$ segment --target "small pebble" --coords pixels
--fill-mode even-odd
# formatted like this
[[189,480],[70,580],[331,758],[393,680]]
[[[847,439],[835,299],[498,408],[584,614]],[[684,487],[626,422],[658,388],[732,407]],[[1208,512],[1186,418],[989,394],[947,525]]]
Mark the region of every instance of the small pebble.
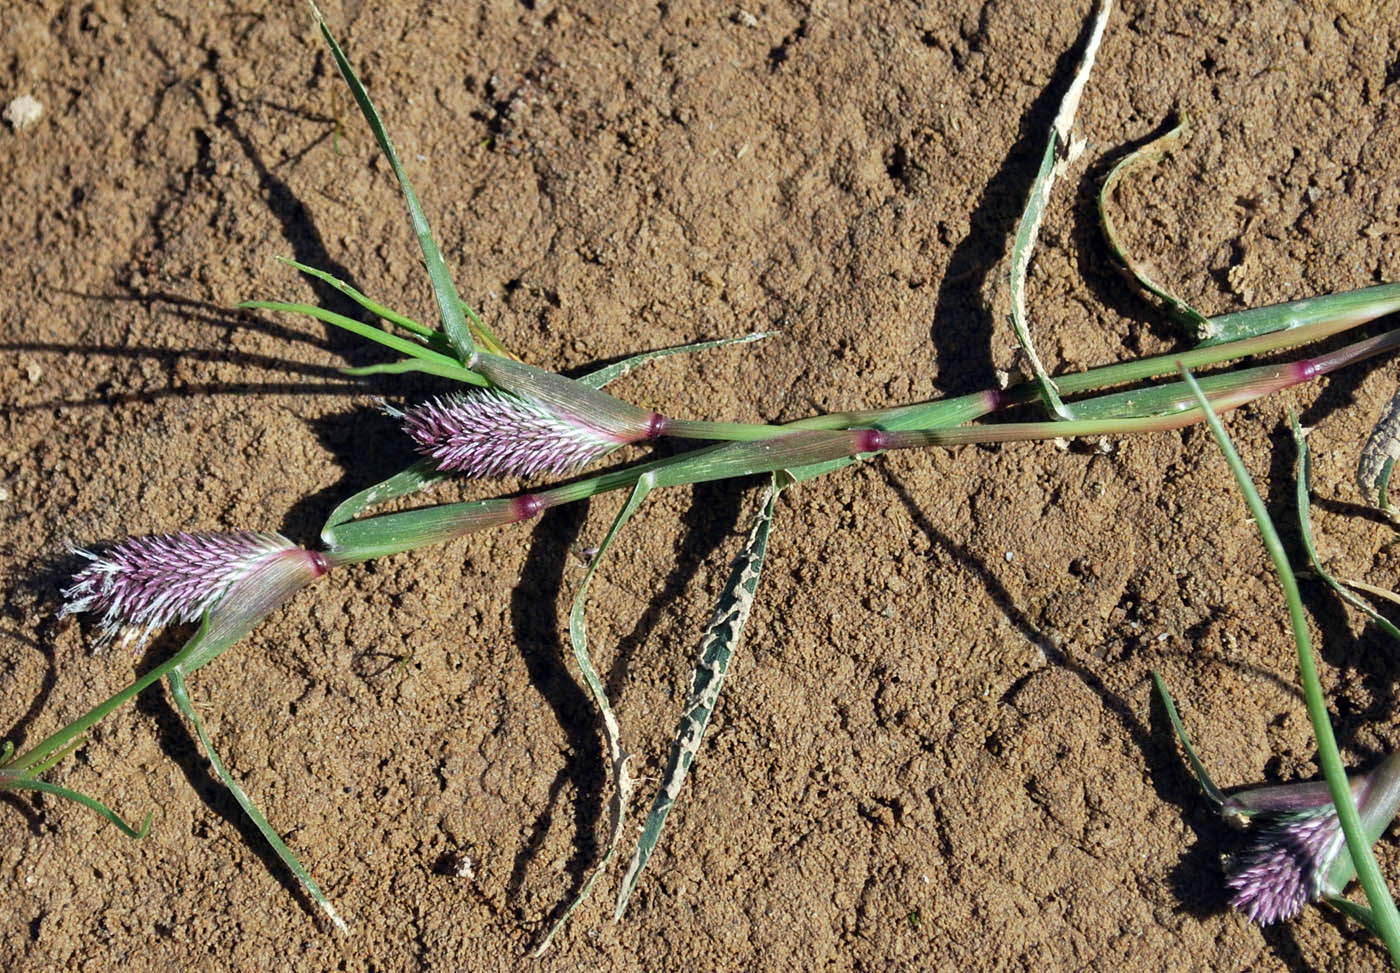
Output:
[[43,374],[42,367],[36,362],[30,362],[25,367],[25,372],[27,380],[32,384],[37,385],[41,379]]
[[16,132],[21,131],[35,124],[41,117],[43,113],[43,106],[39,101],[29,94],[23,94],[10,101],[2,113],[4,118]]
[[459,854],[455,863],[453,871],[456,877],[470,880],[475,878],[475,876],[472,860],[465,854]]

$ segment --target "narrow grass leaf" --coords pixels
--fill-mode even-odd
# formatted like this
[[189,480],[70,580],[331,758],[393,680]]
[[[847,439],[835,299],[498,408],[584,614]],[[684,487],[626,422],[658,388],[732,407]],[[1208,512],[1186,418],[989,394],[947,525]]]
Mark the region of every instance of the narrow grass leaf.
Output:
[[400,353],[439,367],[434,373],[458,379],[471,384],[485,386],[490,384],[485,378],[466,368],[456,358],[432,350],[421,343],[317,306],[290,302],[260,301],[244,301],[236,306],[242,309],[255,309],[304,314],[382,345]]
[[1073,78],[1055,119],[1013,243],[1010,276],[1012,327],[1046,406],[1057,418],[1068,419],[1073,415],[1062,403],[1058,389],[1041,362],[1031,339],[1027,317],[1025,291],[1027,274],[1050,193],[1056,177],[1067,169],[1083,147],[1071,141],[1071,130],[1077,107],[1098,51],[1111,8],[1111,0],[1102,0],[1094,19],[1090,35]]
[[[280,261],[308,275],[321,280],[359,304],[371,313],[427,340],[428,344],[436,350],[450,354],[453,349],[443,332],[426,326],[403,314],[380,304],[327,272],[298,262],[289,258],[276,257]],[[469,327],[482,347],[495,354],[505,355],[509,354],[494,333],[476,315],[469,305],[462,301],[461,308],[468,318]]]
[[338,370],[343,374],[355,377],[384,374],[395,375],[410,373],[421,373],[477,385],[484,385],[474,377],[475,373],[458,365],[418,359],[407,359],[401,361],[354,367],[346,367]]
[[177,707],[193,726],[216,774],[283,863],[296,877],[307,893],[319,906],[338,930],[347,934],[348,928],[326,896],[228,770],[214,748],[190,699],[181,669],[177,667],[168,674],[173,699]]
[[789,467],[784,472],[791,478],[794,483],[799,483],[825,475],[853,464],[863,458],[863,456],[850,456],[820,463]]
[[115,812],[100,802],[81,793],[50,782],[31,777],[7,778],[3,771],[0,771],[0,791],[24,789],[39,791],[72,801],[90,809],[114,825],[124,834],[133,839],[141,839],[147,836],[150,830],[152,815],[148,812],[140,828],[132,827]]
[[1243,463],[1204,393],[1200,390],[1190,372],[1182,368],[1183,379],[1192,386],[1207,423],[1239,485],[1283,588],[1295,640],[1306,706],[1314,731],[1321,766],[1351,858],[1393,963],[1400,964],[1400,916],[1380,872],[1358,812],[1336,742],[1317,670],[1307,620],[1295,577],[1269,513]]
[[370,507],[426,489],[446,479],[447,475],[439,472],[436,463],[429,459],[421,459],[397,474],[358,492],[341,503],[333,510],[323,526],[321,534],[324,541],[327,530],[351,520]]
[[432,234],[429,223],[377,110],[340,47],[332,35],[322,15],[316,10],[315,15],[321,32],[332,53],[337,65],[381,148],[386,156],[402,190],[432,285],[443,323],[443,329],[460,363],[469,367],[473,364],[476,356],[475,346],[463,312],[465,305],[458,293]]
[[[72,740],[69,744],[60,748],[37,764],[31,767],[28,772],[28,776],[36,776],[45,772],[76,751],[87,739],[86,735]],[[12,743],[5,741],[5,752],[3,764],[8,764],[14,757],[14,748]]]
[[1372,910],[1343,896],[1328,896],[1324,900],[1329,905],[1354,921],[1367,930],[1378,939],[1383,939],[1380,927]]
[[1191,328],[1197,341],[1212,337],[1211,321],[1186,302],[1172,294],[1152,278],[1146,266],[1130,257],[1121,243],[1110,210],[1109,201],[1120,181],[1133,169],[1145,164],[1160,162],[1172,147],[1176,145],[1189,129],[1189,119],[1184,119],[1177,126],[1128,155],[1113,168],[1104,182],[1098,197],[1098,208],[1102,230],[1110,250],[1142,290],[1157,299],[1164,307],[1170,316]]
[[1356,478],[1364,498],[1384,512],[1389,512],[1389,484],[1397,460],[1400,456],[1400,391],[1397,391],[1381,415],[1361,452]]
[[598,390],[639,366],[657,359],[679,354],[697,352],[725,346],[759,341],[777,335],[779,331],[763,331],[730,338],[711,340],[659,349],[630,356],[582,376],[577,380]]
[[425,326],[403,314],[374,301],[356,289],[327,272],[286,257],[276,256],[278,261],[327,284],[371,313],[423,339],[441,353],[450,354],[451,348],[442,332]]
[[593,577],[625,523],[632,517],[654,487],[654,477],[645,473],[636,483],[629,498],[617,515],[589,564],[572,605],[569,620],[569,634],[575,660],[598,709],[603,726],[614,776],[614,791],[610,807],[611,826],[605,851],[573,900],[566,906],[538,946],[534,956],[542,955],[573,912],[588,898],[596,881],[606,869],[614,854],[622,836],[626,806],[631,794],[633,783],[626,766],[630,756],[622,747],[620,727],[608,699],[605,687],[592,662],[587,645],[585,610],[588,591]]
[[1212,339],[1201,343],[1200,347],[1208,347],[1278,332],[1288,332],[1326,322],[1344,327],[1352,327],[1400,310],[1400,283],[1390,283],[1229,313],[1211,318]]
[[1314,572],[1326,582],[1344,601],[1361,611],[1392,638],[1400,642],[1400,629],[1363,599],[1325,569],[1317,552],[1311,517],[1310,501],[1311,461],[1305,433],[1294,414],[1289,410],[1294,441],[1298,452],[1298,464],[1296,482],[1296,498],[1301,540]]
[[469,326],[478,343],[485,350],[499,356],[513,357],[494,333],[467,303],[460,301],[460,305],[468,320]]
[[1191,744],[1183,723],[1180,718],[1171,696],[1166,687],[1164,680],[1156,670],[1151,670],[1151,676],[1174,731],[1186,755],[1193,772],[1205,795],[1218,811],[1224,805],[1226,798],[1224,794],[1215,784]]
[[1400,606],[1400,595],[1391,590],[1355,579],[1342,579],[1343,584],[1356,591],[1360,591],[1386,602]]
[[621,918],[639,879],[659,839],[667,817],[675,803],[699,749],[705,731],[715,709],[732,658],[752,608],[763,565],[775,504],[783,485],[792,481],[773,473],[758,516],[741,551],[700,642],[698,657],[668,763],[630,864],[622,881],[615,908],[615,919]]

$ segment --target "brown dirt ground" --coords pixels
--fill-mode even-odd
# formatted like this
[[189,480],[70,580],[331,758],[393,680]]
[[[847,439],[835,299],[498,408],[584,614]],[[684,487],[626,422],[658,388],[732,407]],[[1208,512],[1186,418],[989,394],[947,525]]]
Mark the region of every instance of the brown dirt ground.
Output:
[[[784,496],[759,604],[695,774],[624,925],[610,920],[612,882],[575,919],[541,969],[1362,969],[1383,961],[1372,942],[1322,911],[1262,932],[1224,908],[1219,859],[1231,837],[1202,806],[1149,693],[1148,668],[1165,672],[1222,785],[1317,773],[1278,590],[1220,456],[1200,429],[1121,440],[1110,453],[1040,444],[892,454]],[[717,5],[681,1],[598,10],[574,3],[325,6],[388,120],[464,292],[527,360],[569,369],[650,347],[780,326],[779,340],[657,364],[619,384],[621,394],[676,415],[769,420],[975,390],[1011,363],[1003,257],[1086,10],[1043,0],[874,5],[765,3]],[[431,299],[396,188],[301,5],[93,3],[11,3],[0,21],[0,102],[31,92],[46,110],[32,129],[0,128],[3,458],[0,728],[30,744],[126,683],[150,658],[88,654],[89,628],[54,621],[72,541],[87,545],[171,529],[273,528],[309,542],[334,502],[407,462],[410,454],[371,398],[423,395],[428,381],[346,380],[335,369],[377,356],[311,322],[230,310],[246,297],[327,298],[270,259],[291,254],[431,320]],[[161,692],[117,713],[52,778],[156,819],[149,839],[132,843],[80,807],[28,796],[3,801],[4,967],[512,969],[582,873],[604,823],[602,742],[561,644],[569,598],[620,497],[331,575],[198,675],[194,691],[222,753],[354,925],[350,939],[327,934],[249,832]],[[1350,0],[1308,14],[1283,0],[1195,5],[1139,0],[1116,11],[1079,119],[1091,149],[1052,205],[1029,290],[1035,326],[1052,369],[1080,368],[1174,347],[1178,338],[1108,267],[1089,198],[1118,151],[1189,110],[1195,133],[1173,158],[1123,189],[1120,216],[1164,280],[1211,313],[1400,278],[1400,16],[1392,5]],[[591,632],[643,776],[663,761],[698,633],[756,500],[751,483],[663,493],[629,531],[595,591]],[[1350,475],[1367,430],[1395,386],[1393,365],[1379,363],[1244,411],[1228,423],[1281,518],[1288,510],[1287,408],[1298,407],[1313,433],[1324,553],[1342,573],[1395,588],[1400,561],[1389,526],[1359,514]],[[1400,734],[1392,647],[1310,589],[1326,677],[1349,761],[1372,763]]]

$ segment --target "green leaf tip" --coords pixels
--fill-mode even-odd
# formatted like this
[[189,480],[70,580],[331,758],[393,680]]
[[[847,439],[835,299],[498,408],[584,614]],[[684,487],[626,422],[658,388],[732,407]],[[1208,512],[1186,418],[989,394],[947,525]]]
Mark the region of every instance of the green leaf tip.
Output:
[[465,305],[458,293],[431,230],[428,220],[379,113],[353,68],[319,11],[315,11],[319,29],[330,50],[340,72],[386,157],[399,183],[432,285],[447,338],[461,364],[469,369],[476,363],[477,351],[463,309]]
[[1190,117],[1183,115],[1179,123],[1170,130],[1130,153],[1115,165],[1102,185],[1097,202],[1101,228],[1107,245],[1127,275],[1141,290],[1164,306],[1170,316],[1191,328],[1198,341],[1216,336],[1212,321],[1182,299],[1172,294],[1149,274],[1147,267],[1130,257],[1121,242],[1108,203],[1115,189],[1128,172],[1141,165],[1160,161],[1189,131]]
[[1215,784],[1193,748],[1183,723],[1180,718],[1171,695],[1167,689],[1165,682],[1155,668],[1151,673],[1151,677],[1177,738],[1183,749],[1194,774],[1206,797],[1218,811],[1226,801],[1225,795]]

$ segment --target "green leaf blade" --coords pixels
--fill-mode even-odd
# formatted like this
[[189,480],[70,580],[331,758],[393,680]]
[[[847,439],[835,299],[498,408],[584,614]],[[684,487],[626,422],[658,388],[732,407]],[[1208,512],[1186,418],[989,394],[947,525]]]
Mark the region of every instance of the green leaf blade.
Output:
[[467,369],[453,357],[434,351],[420,343],[318,306],[292,302],[254,300],[241,302],[236,306],[242,309],[267,310],[306,315],[379,344],[431,366],[438,366],[443,369],[442,374],[483,386],[489,384],[485,378]]
[[476,349],[463,310],[464,304],[457,291],[431,231],[430,225],[378,111],[318,10],[318,26],[331,51],[338,68],[388,161],[400,185],[425,262],[442,319],[445,333],[460,363],[469,367],[475,361]]
[[0,776],[0,790],[28,789],[50,794],[79,804],[93,811],[115,826],[126,836],[136,840],[144,839],[149,833],[153,817],[149,811],[139,829],[129,824],[118,814],[97,800],[74,790],[43,780],[27,777],[10,779]]
[[1400,629],[1357,594],[1326,570],[1318,554],[1312,522],[1310,501],[1311,459],[1305,433],[1295,414],[1289,413],[1294,441],[1298,452],[1298,464],[1296,480],[1296,499],[1301,541],[1313,571],[1343,600],[1359,610],[1394,640],[1400,641]]
[[596,389],[600,389],[643,364],[672,355],[693,353],[726,346],[761,341],[778,334],[778,331],[764,331],[729,338],[710,340],[659,349],[630,356],[582,376],[577,380]]
[[1110,251],[1141,290],[1161,303],[1171,317],[1189,326],[1198,341],[1213,337],[1212,322],[1184,300],[1172,294],[1153,279],[1145,266],[1131,257],[1122,244],[1110,212],[1109,200],[1118,184],[1129,171],[1141,165],[1159,161],[1166,155],[1170,148],[1183,138],[1189,127],[1189,119],[1183,119],[1180,124],[1126,156],[1113,168],[1103,184],[1097,200],[1101,228]]
[[369,507],[427,489],[445,479],[447,475],[440,472],[432,459],[423,458],[402,471],[349,497],[334,509],[323,526],[321,534],[324,543],[330,544],[328,533],[334,527],[352,520]]
[[328,898],[244,790],[232,776],[216,751],[189,697],[183,674],[178,667],[169,673],[170,688],[177,707],[194,728],[216,774],[283,863],[294,875],[308,894],[340,932],[348,934],[348,928]]
[[775,473],[761,504],[760,511],[702,637],[685,709],[681,715],[669,760],[637,846],[622,883],[615,908],[615,919],[620,919],[643,871],[659,840],[664,824],[680,793],[714,711],[734,653],[752,609],[763,566],[776,500],[782,488],[782,479]]
[[1096,58],[1111,9],[1111,0],[1101,0],[1077,68],[1054,121],[1013,242],[1010,268],[1011,321],[1017,340],[1047,409],[1058,419],[1072,419],[1074,414],[1062,402],[1058,388],[1041,361],[1032,341],[1027,318],[1025,290],[1031,256],[1036,243],[1050,193],[1057,176],[1066,170],[1077,154],[1071,139],[1071,130],[1079,102]]

